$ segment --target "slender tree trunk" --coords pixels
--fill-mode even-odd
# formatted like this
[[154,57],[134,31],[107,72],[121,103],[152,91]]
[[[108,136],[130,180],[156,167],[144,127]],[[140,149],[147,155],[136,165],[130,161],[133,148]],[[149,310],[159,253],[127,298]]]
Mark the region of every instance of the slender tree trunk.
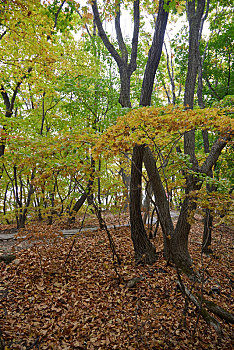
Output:
[[[131,193],[137,189],[141,190],[142,165],[145,147],[136,144],[133,149],[131,173],[130,196],[130,209],[131,235],[134,246],[136,259],[140,259],[141,256],[149,256],[148,262],[155,260],[157,257],[155,249],[152,249],[152,245],[146,233],[141,214],[141,195],[135,192]],[[145,106],[150,106],[154,80],[161,56],[162,48],[168,17],[168,13],[164,9],[165,1],[160,0],[159,5],[159,9],[156,22],[152,45],[149,51],[148,58],[143,80],[141,94],[140,105]],[[146,157],[152,152],[149,149]],[[139,240],[139,244],[136,244],[137,240]],[[152,258],[154,253],[154,259]]]
[[148,106],[151,104],[151,100],[155,75],[160,61],[164,39],[168,18],[168,12],[165,12],[164,5],[169,3],[170,1],[159,0],[159,6],[157,18],[155,23],[155,27],[153,39],[151,47],[149,51],[148,58],[145,70],[142,86],[141,92],[140,105],[144,106]]
[[[34,192],[34,188],[32,184],[30,182],[30,186],[29,189],[26,203],[19,221],[19,227],[17,228],[23,228],[25,225],[26,220],[27,216],[28,209],[30,205],[31,201],[31,198]],[[34,178],[34,174],[32,174],[31,181]]]
[[131,57],[128,63],[128,51],[125,43],[123,39],[122,32],[120,24],[120,18],[121,14],[120,9],[120,1],[116,1],[116,9],[115,26],[116,34],[120,52],[120,55],[118,52],[109,40],[103,28],[98,9],[96,0],[92,1],[92,8],[94,16],[94,20],[97,27],[99,35],[103,42],[105,46],[118,65],[120,77],[120,82],[121,84],[119,101],[122,107],[131,107],[130,94],[130,79],[137,66],[136,65],[139,31],[139,23],[140,19],[139,10],[139,0],[135,0],[133,5],[134,21],[133,38],[132,36]]
[[[16,98],[20,87],[24,79],[26,79],[29,73],[31,73],[32,69],[32,67],[30,67],[27,72],[17,83],[15,87],[11,99],[5,89],[5,88],[1,83],[0,89],[0,93],[3,99],[3,100],[5,107],[5,114],[6,120],[12,117]],[[2,139],[1,137],[0,153],[0,157],[4,155],[5,150],[5,146],[6,138],[5,135]],[[3,128],[6,132],[7,134],[7,131],[4,124]]]
[[141,203],[141,196],[142,190],[141,186],[142,182],[142,164],[144,151],[144,147],[143,145],[136,148],[132,158],[131,176],[130,193],[130,215],[131,233],[131,237],[133,242],[135,254],[135,258],[137,263],[141,262],[145,263],[150,264],[154,263],[157,259],[156,250],[148,238],[146,233],[142,219],[141,212],[141,206],[138,204]]
[[[209,208],[205,209],[205,213],[204,222],[203,233],[202,252],[206,254],[208,254],[212,253],[211,246],[211,238],[213,222],[213,216],[211,211]],[[209,155],[210,149],[208,131],[207,129],[206,129],[202,131],[203,140],[204,152]],[[216,186],[212,185],[211,186],[207,184],[206,189],[208,193],[212,192],[217,190]],[[213,177],[213,173],[212,169],[211,169],[208,174],[212,179]]]
[[91,201],[92,196],[91,191],[93,186],[94,180],[95,165],[95,161],[91,155],[91,172],[90,177],[88,181],[87,187],[85,191],[81,196],[76,202],[71,210],[71,218],[69,218],[68,223],[70,223],[70,224],[75,222],[75,216],[81,208],[87,199],[89,201],[90,199],[92,204],[93,198]]
[[149,181],[146,185],[145,194],[145,198],[143,203],[144,213],[143,221],[144,225],[148,222],[147,221],[149,222],[150,214],[150,209],[151,201],[153,193],[152,186],[150,182]]
[[[187,8],[187,15],[189,23],[189,44],[188,67],[185,85],[184,104],[187,108],[193,108],[195,88],[200,60],[199,44],[199,40],[202,17],[204,12],[206,0],[187,0],[186,4]],[[196,209],[196,201],[190,198],[189,193],[194,190],[198,189],[202,186],[198,184],[198,180],[195,176],[187,174],[186,179],[186,197],[182,204],[180,213],[172,240],[171,245],[173,252],[173,261],[179,266],[187,267],[191,266],[192,262],[188,249],[188,238],[191,226],[189,222],[189,216],[192,211]],[[184,138],[184,153],[188,155],[194,171],[198,171],[198,162],[195,153],[195,129],[185,133]]]
[[204,224],[203,235],[202,248],[202,252],[208,255],[208,254],[212,253],[211,244],[211,240],[212,238],[211,233],[212,235],[213,217],[210,209],[206,209],[205,212]]
[[161,225],[163,233],[164,247],[164,254],[167,259],[171,259],[171,251],[170,244],[171,238],[174,233],[174,228],[173,223],[171,218],[169,204],[166,195],[156,163],[153,155],[151,151],[148,147],[145,147],[144,154],[144,163],[149,179],[151,183],[155,198],[155,202],[157,207],[159,221]]

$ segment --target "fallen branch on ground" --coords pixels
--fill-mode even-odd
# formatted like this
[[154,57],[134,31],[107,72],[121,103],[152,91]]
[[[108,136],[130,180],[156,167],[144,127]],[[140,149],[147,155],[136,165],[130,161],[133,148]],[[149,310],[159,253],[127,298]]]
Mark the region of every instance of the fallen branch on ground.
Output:
[[11,263],[14,259],[15,261],[16,257],[15,254],[3,254],[5,255],[1,255],[0,258],[0,262],[5,262],[6,264]]
[[[178,280],[177,283],[179,287],[186,295],[192,302],[200,311],[200,313],[204,320],[211,326],[213,326],[217,334],[219,339],[221,338],[222,334],[222,332],[220,324],[214,317],[209,314],[209,312],[202,307],[200,302],[184,285],[183,288]],[[204,300],[203,301],[204,303]]]

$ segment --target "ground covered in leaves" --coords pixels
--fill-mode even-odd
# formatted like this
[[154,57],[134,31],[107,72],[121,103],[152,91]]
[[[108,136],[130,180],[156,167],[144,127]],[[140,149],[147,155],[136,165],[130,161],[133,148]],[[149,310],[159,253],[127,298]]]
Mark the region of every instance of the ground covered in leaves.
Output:
[[[222,339],[218,340],[214,329],[209,327],[199,315],[198,310],[190,303],[186,313],[184,298],[176,284],[177,276],[175,269],[167,264],[162,255],[162,239],[160,230],[154,240],[159,256],[158,261],[152,266],[135,266],[129,226],[109,229],[122,263],[118,265],[112,254],[107,236],[106,231],[82,232],[73,237],[65,238],[59,234],[57,227],[50,227],[36,224],[22,233],[31,237],[31,246],[17,253],[17,259],[10,264],[0,263],[0,301],[1,305],[0,322],[2,349],[118,349],[232,349],[232,330],[231,326],[219,320],[222,327]],[[191,291],[203,287],[205,298],[213,301],[227,310],[232,312],[232,242],[231,229],[226,227],[213,230],[213,246],[214,254],[208,257],[200,255],[202,227],[198,221],[193,227],[190,237],[190,250],[193,257],[195,269],[204,273],[203,285],[190,282],[182,275],[184,283]],[[131,288],[129,280],[136,281]]]

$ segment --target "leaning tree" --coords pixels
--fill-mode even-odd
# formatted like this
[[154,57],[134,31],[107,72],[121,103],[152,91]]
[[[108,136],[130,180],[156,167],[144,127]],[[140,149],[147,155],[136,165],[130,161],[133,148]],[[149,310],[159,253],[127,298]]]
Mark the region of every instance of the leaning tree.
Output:
[[[188,238],[191,226],[188,219],[190,215],[196,208],[196,203],[190,194],[202,187],[201,174],[209,176],[211,170],[229,139],[217,138],[202,164],[198,164],[195,143],[195,128],[184,133],[184,144],[182,152],[189,159],[191,171],[183,171],[186,180],[185,189],[185,198],[182,204],[177,224],[174,228],[170,212],[169,205],[161,174],[151,149],[145,144],[136,144],[133,149],[131,164],[130,207],[131,235],[134,247],[136,261],[141,261],[152,264],[157,258],[156,249],[147,237],[141,214],[141,201],[142,171],[143,161],[153,190],[159,218],[163,233],[165,257],[180,266],[191,267],[192,261],[188,249]],[[92,4],[94,18],[100,36],[105,46],[117,63],[119,70],[121,85],[119,101],[123,107],[130,107],[130,78],[136,67],[139,27],[139,0],[133,1],[134,11],[134,27],[130,61],[126,46],[124,42],[120,24],[120,1],[117,2],[115,10],[115,23],[116,35],[120,53],[115,48],[104,31],[98,8],[96,0]],[[201,32],[201,27],[208,10],[208,0],[192,0],[186,2],[186,9],[189,26],[189,46],[188,63],[184,95],[184,104],[185,108],[193,109],[194,96],[200,60],[199,43]],[[150,106],[155,74],[160,60],[170,6],[174,6],[172,1],[159,0],[153,38],[145,69],[139,105],[144,106]]]

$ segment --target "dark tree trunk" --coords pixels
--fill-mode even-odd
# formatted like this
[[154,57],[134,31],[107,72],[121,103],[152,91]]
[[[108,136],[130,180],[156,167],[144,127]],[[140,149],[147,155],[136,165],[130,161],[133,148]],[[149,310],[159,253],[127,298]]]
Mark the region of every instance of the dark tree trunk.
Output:
[[143,221],[144,225],[148,222],[149,224],[150,214],[150,208],[152,200],[153,192],[151,182],[148,182],[146,185],[145,193],[145,197],[144,201],[142,205],[144,210],[144,214]]
[[[206,254],[208,254],[212,253],[211,246],[211,238],[213,222],[213,216],[211,211],[208,207],[205,211],[204,224],[203,233],[202,252]],[[208,131],[207,129],[206,129],[202,131],[203,140],[204,152],[209,155],[210,147],[209,142]],[[217,190],[216,186],[211,186],[207,184],[206,189],[208,193],[215,191]],[[211,168],[208,175],[212,178],[213,178],[213,172]]]
[[[22,197],[19,193],[18,183],[17,178],[17,168],[18,167],[14,166],[14,174],[15,188],[16,206],[18,210],[18,213],[16,214],[17,228],[24,228],[27,216],[28,209],[30,205],[31,201],[31,198],[34,192],[34,188],[31,182],[35,178],[34,171],[33,169],[31,177],[31,181],[29,185],[28,193],[25,205],[23,207],[23,202]],[[23,187],[22,189],[22,184],[21,182],[20,188],[20,192],[22,195]]]
[[167,259],[170,259],[171,255],[170,248],[170,240],[174,233],[173,223],[171,218],[169,205],[163,185],[161,179],[159,172],[157,168],[155,160],[151,151],[148,147],[145,147],[144,154],[144,162],[149,179],[151,183],[155,198],[155,202],[157,207],[159,221],[161,225],[163,233],[164,245],[164,254]]
[[122,107],[126,107],[131,108],[130,91],[130,86],[131,72],[130,74],[128,67],[125,65],[123,65],[119,67],[120,77],[121,88],[120,89],[119,103],[120,103]]
[[141,92],[140,105],[145,106],[149,106],[151,103],[151,99],[153,88],[154,81],[156,72],[160,61],[165,32],[167,24],[168,18],[168,13],[164,9],[164,5],[169,3],[170,1],[159,0],[159,7],[158,12],[157,19],[155,23],[155,27],[153,39],[151,47],[149,51],[148,58],[145,70],[142,86]]
[[[200,60],[199,43],[201,23],[205,7],[206,0],[187,0],[186,4],[187,8],[187,15],[189,23],[189,44],[188,67],[185,85],[184,104],[187,108],[193,108],[195,88]],[[187,267],[191,266],[192,262],[188,249],[188,238],[191,226],[188,219],[191,212],[196,209],[196,202],[189,198],[189,193],[194,190],[199,188],[202,185],[197,185],[198,181],[194,176],[188,174],[186,177],[186,197],[182,204],[181,210],[172,240],[171,245],[173,252],[173,259],[176,264],[180,266]],[[184,153],[188,155],[194,171],[198,171],[198,162],[195,153],[195,129],[185,133],[184,138]]]
[[135,258],[137,263],[141,262],[151,264],[155,262],[157,258],[156,249],[151,243],[146,233],[143,222],[141,214],[141,205],[138,204],[141,203],[141,196],[142,190],[141,186],[142,182],[142,166],[144,150],[144,146],[143,145],[139,146],[136,146],[133,155],[132,160],[131,173],[130,196],[130,215],[131,233],[131,237],[133,242],[135,254]]
[[[172,257],[173,262],[178,266],[184,268],[192,266],[192,260],[189,253],[188,248],[188,238],[191,227],[191,223],[189,221],[189,217],[191,212],[195,210],[197,206],[195,197],[193,202],[189,197],[186,197],[182,204],[179,217],[176,226],[174,234],[171,241]],[[186,192],[187,196],[191,189],[191,188],[198,190],[202,185],[197,186],[194,178],[191,184]]]
[[211,237],[213,221],[213,217],[210,209],[206,209],[205,213],[204,224],[203,235],[202,248],[202,252],[206,254],[208,254],[212,253],[211,244]]
[[[187,0],[187,14],[189,22],[189,51],[188,68],[185,87],[184,104],[187,108],[193,108],[193,100],[197,75],[198,71],[200,57],[199,48],[200,29],[206,1],[204,0],[191,1]],[[188,221],[190,213],[196,209],[196,198],[190,198],[191,191],[198,190],[200,189],[202,185],[200,179],[193,175],[186,175],[186,198],[183,203],[172,241],[173,257],[176,263],[185,267],[189,267],[191,260],[188,250],[188,237],[191,225]],[[189,156],[191,165],[193,171],[210,176],[213,166],[215,165],[222,150],[225,147],[227,140],[216,139],[209,152],[209,146],[206,132],[203,132],[205,148],[209,153],[201,166],[198,165],[195,153],[195,130],[186,132],[184,136],[184,153]]]
[[70,224],[75,222],[75,216],[81,208],[87,199],[89,204],[89,205],[93,203],[93,200],[91,192],[93,186],[94,180],[95,165],[95,161],[92,156],[91,159],[91,172],[90,177],[88,181],[87,187],[83,194],[81,196],[76,202],[71,210],[71,218],[68,219],[68,223]]
[[136,69],[137,65],[136,64],[138,44],[139,28],[139,23],[140,19],[139,12],[139,0],[134,0],[134,26],[132,42],[131,53],[130,61],[128,63],[128,53],[127,48],[124,42],[120,25],[120,1],[117,1],[116,5],[117,7],[115,21],[115,27],[117,39],[121,55],[118,52],[109,40],[103,28],[98,9],[96,0],[92,1],[92,9],[93,11],[95,24],[97,25],[99,35],[103,42],[105,46],[118,65],[120,77],[120,82],[121,84],[119,101],[122,107],[131,107],[130,94],[130,80],[131,76]]
[[[199,48],[200,30],[201,26],[202,18],[204,12],[206,0],[196,0],[198,1],[193,0],[191,1],[187,0],[186,4],[187,6],[187,15],[189,23],[189,48],[188,63],[188,67],[185,85],[184,105],[190,107],[188,108],[193,108],[193,104],[194,98],[195,88],[197,77],[198,69],[200,62],[200,53]],[[197,8],[196,5],[196,1],[197,3]]]
[[[26,203],[21,215],[18,223],[17,228],[24,228],[27,216],[28,209],[31,202],[31,198],[34,192],[34,189],[32,184],[30,182],[30,186],[29,189]],[[33,174],[31,179],[33,179],[34,175]]]
[[[152,262],[157,259],[156,250],[152,250],[152,246],[147,236],[141,214],[141,195],[136,195],[136,193],[131,193],[137,189],[141,190],[142,164],[144,152],[144,147],[136,144],[133,149],[131,173],[130,195],[130,207],[131,229],[131,234],[134,246],[136,259],[140,260],[140,256],[152,256],[154,253],[154,258]],[[156,71],[158,67],[161,55],[164,38],[168,17],[168,13],[164,9],[164,1],[160,0],[158,14],[155,26],[155,30],[151,48],[149,52],[147,64],[145,70],[141,93],[140,105],[145,106],[149,106],[151,102],[151,98],[153,89],[153,85]],[[152,153],[149,149],[148,153]],[[133,161],[137,158],[137,162]],[[139,239],[139,244],[136,243]]]

